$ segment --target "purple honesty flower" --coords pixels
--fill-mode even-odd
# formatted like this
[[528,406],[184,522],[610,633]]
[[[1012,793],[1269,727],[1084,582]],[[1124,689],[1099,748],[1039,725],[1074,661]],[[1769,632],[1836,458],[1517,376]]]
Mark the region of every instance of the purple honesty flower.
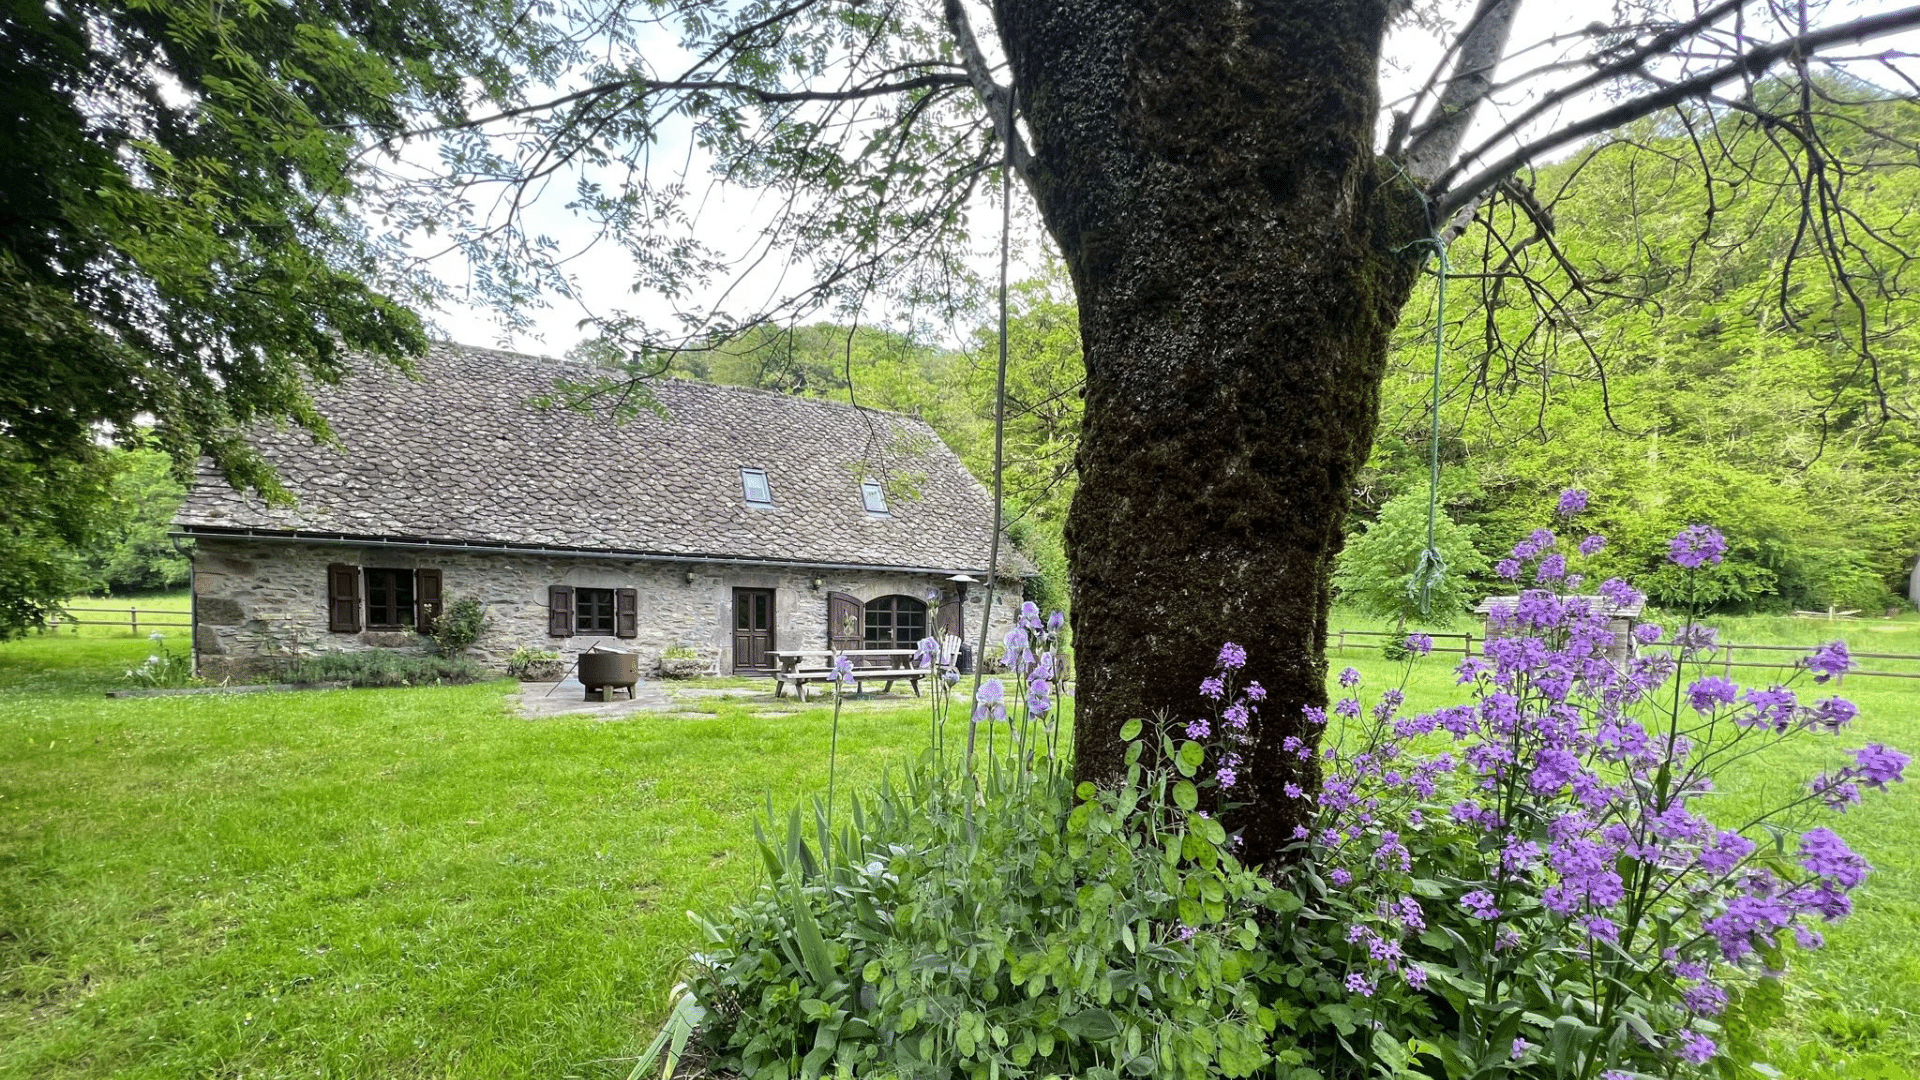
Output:
[[1189,941],[1196,935],[1196,928],[1182,923],[1177,926],[1173,936],[1175,941],[1184,943]]
[[1515,558],[1505,558],[1498,561],[1495,565],[1495,571],[1498,576],[1508,580],[1517,580],[1520,576],[1522,570],[1521,563]]
[[1695,711],[1704,714],[1712,713],[1719,705],[1732,704],[1736,699],[1738,688],[1734,683],[1720,676],[1707,676],[1693,682],[1688,689],[1689,703]]
[[1237,771],[1229,767],[1223,767],[1217,771],[1216,776],[1219,785],[1223,790],[1233,788],[1237,782]]
[[1583,489],[1568,488],[1562,491],[1559,498],[1557,510],[1561,516],[1571,517],[1585,510],[1588,504],[1588,492]]
[[1525,1055],[1530,1046],[1526,1039],[1517,1037],[1513,1039],[1510,1049],[1510,1060],[1518,1060]]
[[1264,701],[1268,695],[1266,689],[1257,681],[1250,681],[1243,692],[1248,701],[1257,702]]
[[1843,675],[1852,667],[1847,644],[1843,641],[1834,641],[1819,646],[1805,662],[1805,666],[1814,673],[1814,682],[1824,683],[1835,677]]
[[1244,703],[1236,702],[1227,707],[1222,714],[1222,719],[1225,726],[1236,732],[1245,732],[1251,715],[1248,708]]
[[1293,782],[1289,782],[1285,784],[1283,789],[1286,796],[1291,799],[1299,799],[1304,797],[1304,789],[1298,784]]
[[1412,633],[1405,638],[1404,646],[1409,653],[1418,656],[1424,656],[1430,654],[1433,648],[1433,641],[1430,635],[1422,633]]
[[1350,688],[1358,686],[1361,681],[1361,674],[1353,667],[1347,667],[1341,671],[1338,678],[1339,684],[1343,687]]
[[1329,873],[1329,878],[1336,887],[1344,888],[1350,885],[1353,879],[1351,872],[1343,868],[1335,868]]
[[1679,1045],[1675,1052],[1682,1060],[1693,1065],[1702,1065],[1714,1057],[1718,1051],[1714,1041],[1689,1029],[1683,1029],[1678,1033]]
[[1227,642],[1221,646],[1218,658],[1218,664],[1221,669],[1231,671],[1244,667],[1247,659],[1247,654],[1244,648],[1232,642]]
[[1856,760],[1855,771],[1866,785],[1877,790],[1886,791],[1886,783],[1903,781],[1903,769],[1910,759],[1907,755],[1880,744],[1871,744],[1851,751]]
[[1360,702],[1354,698],[1343,698],[1336,702],[1333,710],[1336,714],[1350,718],[1359,717],[1361,710]]
[[1590,535],[1581,541],[1578,547],[1579,553],[1584,556],[1592,556],[1603,550],[1606,545],[1605,536],[1597,535]]
[[1220,700],[1225,694],[1224,680],[1219,676],[1215,675],[1204,679],[1200,684],[1199,690],[1202,696],[1214,700]]
[[1346,989],[1350,992],[1365,997],[1370,997],[1374,992],[1374,985],[1359,972],[1354,972],[1347,976],[1345,982]]
[[1722,988],[1712,983],[1701,983],[1685,989],[1682,993],[1682,1000],[1690,1011],[1699,1015],[1716,1016],[1723,1013],[1729,997]]
[[1650,623],[1640,623],[1633,628],[1632,635],[1635,640],[1644,645],[1650,645],[1659,641],[1663,634],[1663,630],[1658,624]]
[[1543,583],[1559,580],[1566,574],[1566,561],[1563,555],[1555,553],[1547,556],[1540,561],[1536,571],[1536,580]]
[[1836,731],[1851,721],[1857,714],[1857,707],[1849,700],[1836,697],[1818,699],[1807,712],[1807,717],[1810,723],[1831,732]]
[[1723,534],[1710,527],[1702,525],[1692,525],[1681,531],[1669,542],[1669,558],[1679,566],[1689,569],[1697,569],[1704,565],[1718,565],[1727,547]]
[[1491,920],[1500,917],[1500,910],[1496,907],[1493,895],[1487,890],[1476,890],[1463,895],[1460,899],[1461,906],[1473,918],[1483,920]]
[[1203,718],[1189,722],[1186,726],[1185,730],[1189,739],[1199,740],[1207,738],[1211,732],[1210,722]]
[[1404,977],[1408,985],[1414,989],[1424,989],[1428,981],[1428,974],[1423,967],[1411,964],[1406,966],[1404,973]]

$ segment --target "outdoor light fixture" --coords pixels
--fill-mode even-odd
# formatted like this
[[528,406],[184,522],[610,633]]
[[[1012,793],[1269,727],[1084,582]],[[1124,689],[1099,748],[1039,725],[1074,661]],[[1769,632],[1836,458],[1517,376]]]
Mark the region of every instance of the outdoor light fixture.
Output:
[[687,571],[685,575],[686,584],[690,585],[694,584],[696,580],[696,574],[692,571]]
[[810,587],[814,591],[820,590],[823,584],[823,579],[819,577],[815,577],[811,579]]
[[976,578],[964,573],[952,575],[947,580],[954,585],[959,601],[963,603],[967,600],[968,585],[979,582]]

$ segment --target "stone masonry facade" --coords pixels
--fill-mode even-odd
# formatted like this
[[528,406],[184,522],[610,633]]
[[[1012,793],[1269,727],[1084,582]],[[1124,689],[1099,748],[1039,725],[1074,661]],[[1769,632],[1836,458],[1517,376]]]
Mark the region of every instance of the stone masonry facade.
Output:
[[[441,571],[445,603],[472,596],[483,603],[491,622],[470,655],[498,671],[518,647],[558,650],[568,659],[596,645],[640,653],[642,673],[652,673],[663,651],[676,645],[720,649],[721,671],[731,673],[734,589],[771,589],[774,593],[774,649],[826,649],[828,593],[848,593],[864,602],[894,594],[925,600],[930,591],[943,590],[946,603],[956,602],[944,575],[881,571],[667,561],[474,550],[224,538],[200,535],[194,555],[194,650],[199,672],[206,678],[239,682],[269,677],[287,660],[321,653],[381,648],[420,650],[421,638],[404,631],[329,632],[328,567],[343,563],[365,568]],[[637,637],[591,635],[549,636],[549,587],[636,589],[638,596]],[[1007,580],[997,589],[989,641],[997,641],[1012,625],[1020,600],[1020,581]],[[977,638],[986,586],[972,585],[964,608],[967,639]]]

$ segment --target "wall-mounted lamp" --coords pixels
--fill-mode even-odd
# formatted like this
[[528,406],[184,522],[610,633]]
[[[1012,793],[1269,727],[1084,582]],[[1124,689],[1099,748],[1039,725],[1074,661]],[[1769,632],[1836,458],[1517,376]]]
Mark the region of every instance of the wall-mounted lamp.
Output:
[[688,585],[694,584],[696,580],[696,574],[691,571],[687,571],[685,575],[685,580]]
[[810,582],[810,588],[814,591],[818,591],[822,588],[823,580],[821,577],[813,577]]
[[958,600],[962,603],[966,602],[969,584],[977,583],[978,579],[964,573],[952,575],[947,580],[954,585]]

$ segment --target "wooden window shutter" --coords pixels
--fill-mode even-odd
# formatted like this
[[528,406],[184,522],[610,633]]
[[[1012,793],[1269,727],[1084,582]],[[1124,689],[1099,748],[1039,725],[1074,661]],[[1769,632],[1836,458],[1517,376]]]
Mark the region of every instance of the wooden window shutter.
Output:
[[630,588],[615,589],[615,635],[621,638],[636,638],[638,633],[637,620],[637,590]]
[[555,585],[549,588],[549,627],[548,632],[550,636],[572,636],[574,629],[574,595],[572,587]]
[[436,568],[415,570],[416,584],[416,629],[423,634],[431,634],[444,611],[442,570]]
[[328,573],[328,597],[329,631],[339,633],[355,633],[361,630],[360,609],[360,569],[353,564],[329,564]]
[[831,592],[827,596],[829,648],[837,651],[856,650],[864,648],[865,634],[865,606],[863,602],[845,593]]

